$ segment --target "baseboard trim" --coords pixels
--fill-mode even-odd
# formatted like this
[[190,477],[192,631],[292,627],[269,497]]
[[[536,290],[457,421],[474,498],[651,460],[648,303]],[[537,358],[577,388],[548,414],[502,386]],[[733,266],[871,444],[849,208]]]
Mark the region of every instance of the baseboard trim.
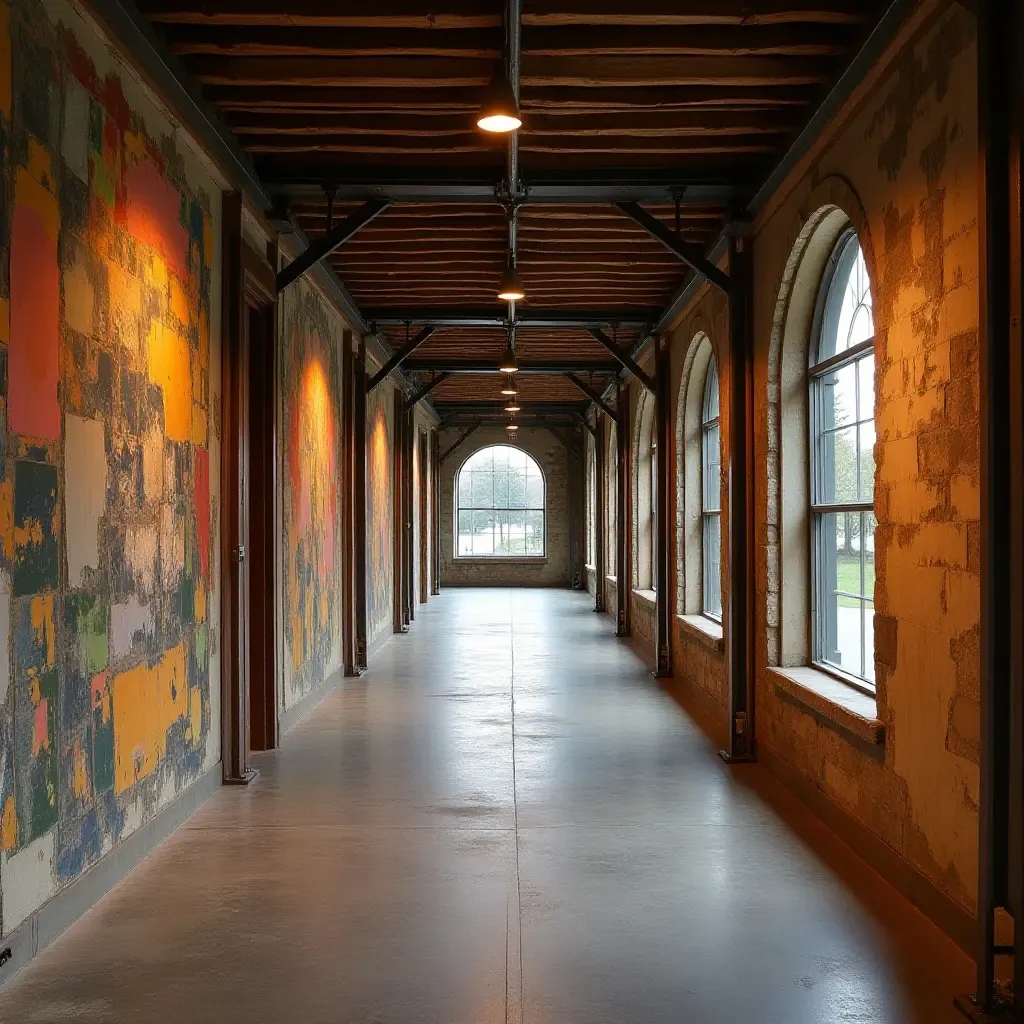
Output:
[[328,675],[324,681],[303,697],[292,707],[280,713],[278,720],[279,728],[279,735],[283,737],[288,732],[303,718],[324,699],[341,685],[344,679],[344,672],[343,667]]
[[223,771],[222,764],[218,761],[168,805],[35,911],[21,924],[2,939],[2,947],[11,949],[12,957],[0,970],[0,987],[6,985],[41,951],[54,941],[122,880],[197,810],[206,800],[221,788]]
[[941,890],[897,852],[836,803],[810,780],[769,747],[758,745],[757,760],[779,781],[790,790],[847,845],[950,938],[972,959],[977,959],[977,923],[975,917]]
[[384,632],[369,644],[367,650],[367,663],[375,655],[395,636],[404,634],[397,633],[393,632]]

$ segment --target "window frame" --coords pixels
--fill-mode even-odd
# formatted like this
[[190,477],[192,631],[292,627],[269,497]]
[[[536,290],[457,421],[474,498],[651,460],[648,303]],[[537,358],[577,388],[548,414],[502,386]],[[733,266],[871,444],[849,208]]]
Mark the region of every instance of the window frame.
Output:
[[[829,591],[824,564],[829,556],[824,524],[827,516],[837,514],[858,515],[861,520],[860,537],[864,537],[864,517],[874,514],[874,482],[871,487],[871,501],[819,501],[822,482],[826,477],[820,440],[826,431],[836,429],[825,426],[825,378],[849,366],[857,367],[867,358],[874,360],[876,334],[872,317],[873,336],[840,352],[834,352],[822,360],[820,356],[824,336],[826,309],[843,259],[852,244],[863,254],[859,237],[854,227],[848,227],[839,236],[828,258],[816,300],[808,357],[808,402],[809,462],[808,501],[810,544],[810,557],[811,665],[872,697],[876,696],[877,682],[844,668],[825,658],[824,645],[828,630],[825,620],[828,610]],[[861,670],[867,671],[867,638],[866,605],[869,600],[874,610],[874,594],[839,592],[838,581],[835,596],[858,601],[861,621],[860,636]],[[857,409],[853,423],[857,431],[858,475],[857,493],[861,495],[860,433],[863,420],[859,419],[860,391],[860,373],[856,369],[854,374]],[[860,553],[861,591],[865,574],[865,547],[862,540]],[[876,409],[872,407],[870,420],[874,423]]]
[[[701,522],[701,614],[717,624],[722,625],[724,609],[721,590],[721,446],[720,419],[720,381],[715,356],[712,351],[705,373],[701,399],[700,500]],[[717,521],[718,531],[718,573],[717,588],[719,612],[708,611],[709,603],[713,601],[714,593],[709,591],[714,575],[713,566],[709,565],[711,526],[712,521]],[[716,499],[712,508],[708,502],[710,482],[707,477],[712,434],[717,439],[719,475],[717,488],[710,488]],[[712,380],[718,395],[718,411],[713,416],[709,416]]]
[[[499,441],[479,448],[465,458],[455,474],[453,488],[453,553],[456,560],[467,561],[482,560],[498,562],[521,561],[542,562],[548,559],[547,479],[543,467],[535,456],[520,445]],[[539,472],[541,484],[541,508],[525,505],[521,508],[499,507],[482,508],[475,505],[463,506],[460,501],[460,484],[463,473],[470,461],[482,453],[494,449],[511,449],[522,453],[526,458],[528,467],[531,462]],[[518,552],[512,553],[461,553],[459,549],[460,512],[523,512],[525,521],[525,513],[539,512],[542,518],[541,549],[539,553]]]

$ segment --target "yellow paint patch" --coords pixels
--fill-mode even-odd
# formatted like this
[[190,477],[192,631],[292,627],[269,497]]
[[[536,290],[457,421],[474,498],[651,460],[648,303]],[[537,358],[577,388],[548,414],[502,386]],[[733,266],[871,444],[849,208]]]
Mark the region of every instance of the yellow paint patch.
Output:
[[0,849],[7,850],[13,849],[16,845],[17,836],[14,794],[10,794],[4,806],[0,822]]
[[52,667],[55,663],[55,629],[53,611],[53,595],[42,595],[33,597],[30,608],[30,619],[32,628],[36,634],[38,640],[42,642],[44,646],[46,659],[44,667]]
[[73,775],[72,782],[74,795],[79,799],[87,797],[89,793],[86,753],[76,741],[73,754]]
[[12,73],[10,27],[10,11],[7,3],[0,3],[0,112],[9,119],[11,115],[12,95]]
[[196,623],[201,623],[205,621],[207,608],[207,597],[205,584],[201,577],[200,577],[195,588],[194,607],[194,615]]
[[[15,190],[15,204],[31,211],[39,217],[47,236],[53,240],[57,240],[59,225],[59,216],[57,200],[29,169],[19,168],[17,172]],[[30,142],[30,151],[35,144]],[[49,158],[47,153],[46,158],[48,163]]]
[[202,723],[202,692],[197,688],[191,689],[190,706],[190,723],[187,732],[186,737],[194,745],[198,743],[201,735]]
[[151,774],[166,754],[167,731],[179,719],[186,719],[189,714],[189,690],[186,673],[186,651],[184,642],[164,653],[153,667],[142,665],[116,676],[113,681],[114,736],[115,760],[115,792],[120,793],[130,788],[139,780]]
[[157,321],[152,324],[148,341],[149,369],[149,380],[162,388],[164,405],[166,436],[177,441],[189,441],[192,435],[192,405],[190,359],[190,350],[187,339]]
[[145,138],[141,135],[130,132],[125,132],[124,137],[124,146],[127,162],[132,163],[138,163],[142,162],[148,158],[148,153]]
[[190,315],[190,306],[188,296],[176,278],[172,276],[170,280],[170,308],[173,315],[181,323],[184,328],[188,327]]

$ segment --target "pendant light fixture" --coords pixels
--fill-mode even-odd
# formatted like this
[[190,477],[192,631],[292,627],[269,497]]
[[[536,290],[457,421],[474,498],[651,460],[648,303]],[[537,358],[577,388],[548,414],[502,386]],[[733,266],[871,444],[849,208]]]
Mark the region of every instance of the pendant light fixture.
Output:
[[510,376],[508,376],[500,393],[505,396],[515,397],[519,394],[514,379]]
[[523,125],[516,96],[502,61],[484,94],[476,122],[477,126],[483,130],[493,133],[509,133],[518,129]]
[[512,342],[512,337],[510,332],[509,340],[498,367],[499,372],[511,375],[516,373],[518,370],[517,360]]
[[505,411],[511,414],[513,414],[520,411],[520,406],[517,400],[513,398],[505,407]]
[[509,432],[510,436],[515,436],[518,429],[518,425],[514,421],[507,424],[506,429]]
[[525,298],[525,291],[520,280],[517,269],[513,262],[509,262],[502,276],[497,298],[508,301],[519,301]]

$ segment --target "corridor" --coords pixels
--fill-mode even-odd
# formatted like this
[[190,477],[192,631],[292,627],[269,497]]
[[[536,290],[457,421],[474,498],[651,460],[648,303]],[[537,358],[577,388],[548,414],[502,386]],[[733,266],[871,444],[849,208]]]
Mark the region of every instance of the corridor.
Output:
[[305,1024],[661,1023],[781,1024],[957,1021],[951,999],[972,987],[972,964],[946,937],[875,875],[759,767],[727,768],[702,728],[661,691],[631,647],[614,639],[587,595],[563,590],[449,589],[421,610],[410,634],[390,639],[361,678],[347,680],[289,733],[278,751],[254,757],[261,776],[248,788],[224,787],[122,883],[0,992],[0,1022],[296,1021]]

